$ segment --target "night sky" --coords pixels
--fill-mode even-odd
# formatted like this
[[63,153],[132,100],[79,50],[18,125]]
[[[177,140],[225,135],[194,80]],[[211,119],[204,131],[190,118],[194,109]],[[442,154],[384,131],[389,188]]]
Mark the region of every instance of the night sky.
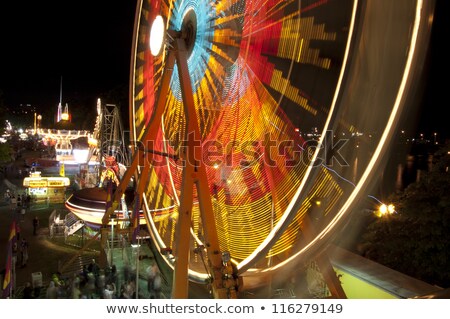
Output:
[[450,138],[450,127],[448,118],[443,113],[448,113],[449,104],[448,101],[448,55],[447,51],[444,47],[446,44],[449,34],[450,1],[446,0],[437,0],[436,5],[432,30],[427,64],[424,69],[425,87],[421,107],[417,115],[417,120],[418,132],[423,132],[429,135],[434,132],[439,132],[443,136]]
[[[0,88],[3,92],[3,98],[6,106],[15,106],[24,103],[35,105],[39,111],[48,113],[56,109],[60,96],[60,80],[63,76],[63,104],[68,103],[70,108],[76,108],[89,112],[94,111],[97,98],[119,88],[127,94],[131,51],[131,47],[136,0],[107,1],[103,0],[81,0],[72,2],[26,1],[3,2],[0,6],[0,37],[1,41],[0,60]],[[438,0],[434,21],[428,64],[424,69],[424,91],[423,98],[418,97],[422,111],[408,115],[408,122],[419,131],[430,134],[435,131],[448,136],[447,119],[441,114],[447,104],[443,93],[447,91],[439,78],[445,71],[445,51],[441,49],[444,32],[448,33],[449,0]],[[128,113],[127,105],[122,105],[122,113]],[[115,103],[115,101],[105,101],[105,103]]]
[[[0,88],[3,92],[5,104],[12,107],[26,102],[33,105],[43,112],[50,109],[56,110],[60,97],[60,80],[62,76],[63,96],[63,104],[68,103],[70,108],[82,108],[95,111],[96,99],[101,95],[115,89],[119,86],[128,88],[131,47],[136,1],[132,0],[109,1],[101,0],[79,0],[74,2],[26,1],[11,1],[6,8],[0,8],[0,38],[2,42],[0,56]],[[104,101],[109,104],[115,101]],[[0,7],[5,6],[3,1]]]

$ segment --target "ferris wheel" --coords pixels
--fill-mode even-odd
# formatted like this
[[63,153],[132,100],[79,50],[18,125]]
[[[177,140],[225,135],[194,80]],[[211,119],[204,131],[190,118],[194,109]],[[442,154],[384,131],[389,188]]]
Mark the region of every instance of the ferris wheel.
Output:
[[[292,267],[322,251],[339,231],[361,195],[366,191],[375,172],[379,169],[402,112],[406,107],[417,71],[422,63],[429,30],[428,18],[434,6],[422,1],[346,1],[212,0],[139,0],[137,9],[134,34],[130,102],[130,117],[136,178],[149,230],[155,244],[160,250],[167,265],[175,269],[182,264],[190,280],[205,283],[212,275],[206,264],[232,263],[234,271],[256,286],[264,283],[260,278]],[[358,153],[351,142],[354,136],[368,146],[365,154]]]

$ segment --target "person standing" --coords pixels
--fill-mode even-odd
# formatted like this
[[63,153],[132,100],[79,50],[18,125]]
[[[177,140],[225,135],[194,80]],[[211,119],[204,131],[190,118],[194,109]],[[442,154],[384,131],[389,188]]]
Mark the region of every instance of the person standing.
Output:
[[155,269],[153,266],[153,264],[151,264],[147,267],[146,271],[147,275],[147,290],[150,296],[151,295],[152,295],[154,291],[154,281],[156,273]]
[[16,223],[16,240],[18,241],[20,240],[20,236],[21,230],[19,223]]
[[12,211],[16,211],[17,207],[17,200],[15,196],[13,194],[10,199],[10,208]]
[[115,285],[112,283],[107,285],[103,292],[103,299],[114,299],[115,294],[116,292]]
[[18,243],[16,242],[14,242],[12,248],[12,264],[15,269],[18,261]]
[[4,194],[4,198],[6,203],[10,203],[11,194],[9,189],[8,188]]
[[25,207],[21,207],[20,212],[22,222],[23,220],[24,222],[25,218],[26,211]]
[[22,268],[26,267],[28,259],[28,243],[25,238],[22,238],[20,247],[21,253],[21,266]]
[[37,231],[39,226],[39,220],[37,216],[35,216],[33,220],[33,235],[37,235]]
[[57,297],[57,289],[54,281],[50,281],[49,285],[46,291],[46,298],[49,299],[56,299]]
[[25,287],[23,291],[23,298],[26,299],[32,299],[33,297],[33,289],[30,282],[26,282]]
[[27,195],[25,191],[22,196],[22,206],[23,208],[27,208]]
[[158,269],[155,274],[154,283],[153,281],[153,286],[154,298],[159,299],[161,295],[161,275]]

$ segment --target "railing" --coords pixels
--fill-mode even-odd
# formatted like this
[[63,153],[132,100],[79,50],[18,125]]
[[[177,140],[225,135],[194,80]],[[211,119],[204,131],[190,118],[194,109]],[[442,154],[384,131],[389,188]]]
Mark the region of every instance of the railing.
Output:
[[74,224],[65,227],[65,231],[64,233],[65,237],[67,237],[73,234],[83,227],[84,227],[84,223],[82,220],[78,220]]
[[68,213],[65,217],[65,226],[68,227],[69,227],[78,222],[80,220],[72,213]]

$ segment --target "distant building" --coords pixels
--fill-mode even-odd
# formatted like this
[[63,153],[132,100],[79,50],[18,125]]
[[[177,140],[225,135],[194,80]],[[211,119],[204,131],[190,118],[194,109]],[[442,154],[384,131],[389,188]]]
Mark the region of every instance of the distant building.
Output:
[[66,121],[70,122],[71,120],[71,116],[69,112],[68,106],[67,102],[64,108],[64,112],[62,109],[62,106],[61,101],[58,105],[56,116],[56,123],[58,123],[62,121]]
[[6,113],[8,119],[14,127],[21,127],[23,128],[32,127],[34,119],[34,115],[36,111],[36,106],[28,103],[22,103],[17,106],[6,107]]

